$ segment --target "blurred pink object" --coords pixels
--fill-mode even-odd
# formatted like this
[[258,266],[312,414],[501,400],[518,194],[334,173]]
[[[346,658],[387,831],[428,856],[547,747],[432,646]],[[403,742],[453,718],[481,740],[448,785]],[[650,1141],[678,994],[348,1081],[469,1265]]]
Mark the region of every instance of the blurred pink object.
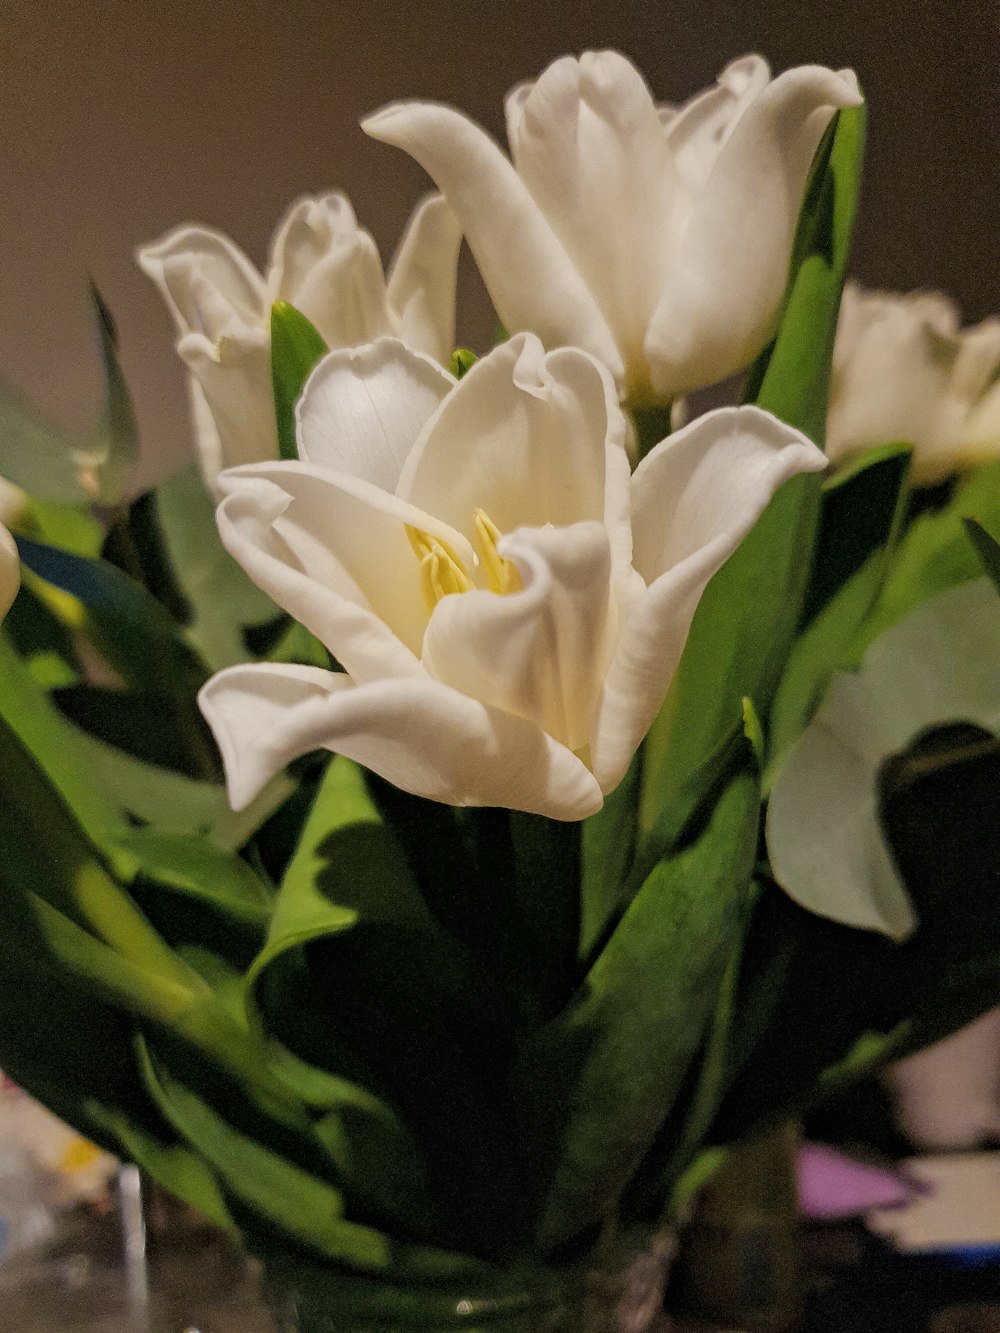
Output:
[[831,1148],[820,1144],[806,1143],[800,1148],[798,1170],[799,1208],[802,1215],[815,1220],[831,1220],[858,1215],[870,1209],[900,1206],[910,1201],[921,1190],[901,1172],[861,1164]]
[[914,1146],[924,1149],[966,1149],[1000,1141],[1000,1008],[994,1009],[949,1037],[890,1067],[885,1077],[894,1102],[897,1124]]

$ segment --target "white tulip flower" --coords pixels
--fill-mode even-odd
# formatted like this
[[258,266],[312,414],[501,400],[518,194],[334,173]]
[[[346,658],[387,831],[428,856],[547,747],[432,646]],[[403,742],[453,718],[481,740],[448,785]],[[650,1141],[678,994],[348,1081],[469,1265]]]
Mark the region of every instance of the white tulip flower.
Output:
[[294,306],[312,322],[330,348],[354,346],[391,334],[446,364],[453,350],[456,268],[461,236],[456,219],[440,196],[428,196],[417,206],[386,279],[374,239],[358,224],[351,205],[341,192],[297,200],[274,233],[267,272],[262,278],[244,253],[224,234],[195,225],[182,225],[138,252],[138,262],[162,293],[178,330],[177,352],[189,368],[195,432],[202,472],[211,489],[221,468],[278,457],[270,352],[271,305],[280,299]]
[[637,69],[620,54],[608,51],[558,59],[534,82],[515,87],[506,102],[510,160],[483,130],[452,108],[417,101],[390,105],[362,122],[367,134],[408,151],[426,170],[452,204],[501,318],[509,331],[533,330],[549,348],[570,344],[589,350],[612,371],[622,397],[633,407],[669,401],[745,368],[774,334],[805,184],[817,146],[835,111],[862,102],[853,73],[814,66],[795,67],[771,81],[768,65],[759,55],[736,60],[721,73],[717,84],[678,108],[657,105]]
[[17,547],[13,537],[6,527],[0,522],[0,620],[4,617],[13,603],[20,585],[20,565]]
[[830,389],[827,454],[838,462],[858,450],[900,441],[914,446],[913,477],[917,485],[933,484],[958,469],[1000,454],[1000,319],[992,319],[962,330],[957,308],[940,293],[897,294],[865,291],[849,282],[844,289],[835,345]]
[[222,541],[255,582],[323,642],[345,671],[281,664],[234,666],[210,679],[200,701],[221,749],[233,806],[245,806],[273,774],[295,757],[321,747],[348,755],[406,791],[451,804],[504,806],[568,820],[591,815],[620,780],[663,700],[703,588],[749,530],[778,486],[793,474],[823,468],[825,457],[803,436],[753,406],[710,412],[654,448],[630,477],[625,422],[610,375],[591,355],[571,347],[547,353],[534,335],[517,335],[480,361],[460,381],[395,339],[330,353],[315,367],[298,406],[298,460],[261,463],[221,473],[218,521]]

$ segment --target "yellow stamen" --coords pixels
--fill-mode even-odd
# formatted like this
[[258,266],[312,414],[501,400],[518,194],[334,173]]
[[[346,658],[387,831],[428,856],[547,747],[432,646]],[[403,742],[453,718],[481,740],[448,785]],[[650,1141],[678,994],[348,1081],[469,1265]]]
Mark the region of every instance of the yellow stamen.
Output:
[[417,528],[406,525],[407,537],[419,561],[421,589],[428,612],[432,611],[444,596],[468,591],[471,585],[463,564],[456,554],[446,543]]
[[497,548],[502,533],[482,509],[475,509],[474,514],[474,525],[487,574],[491,591],[498,594],[505,594],[522,590],[523,586],[517,569],[514,563],[500,555]]

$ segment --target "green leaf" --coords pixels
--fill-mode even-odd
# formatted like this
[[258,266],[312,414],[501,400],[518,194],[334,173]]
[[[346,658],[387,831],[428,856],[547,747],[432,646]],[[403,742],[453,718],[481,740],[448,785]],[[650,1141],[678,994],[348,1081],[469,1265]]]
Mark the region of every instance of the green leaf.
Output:
[[235,1224],[216,1176],[207,1162],[195,1152],[180,1143],[165,1141],[122,1113],[108,1109],[94,1099],[88,1099],[81,1105],[86,1124],[97,1127],[116,1144],[118,1154],[137,1164],[159,1184],[217,1226],[226,1230],[235,1230]]
[[1000,592],[1000,544],[981,524],[972,518],[964,518],[963,522],[970,540],[975,548],[985,570],[996,588]]
[[309,373],[328,349],[322,337],[306,316],[285,301],[276,301],[271,309],[271,349],[272,377],[280,458],[297,459],[295,407]]
[[219,771],[215,747],[196,703],[197,691],[207,678],[207,669],[181,637],[180,631],[165,609],[141,586],[108,562],[88,559],[18,537],[21,561],[47,588],[59,590],[49,597],[58,606],[66,600],[59,595],[68,593],[67,618],[74,618],[124,683],[143,693],[160,695],[165,701],[192,771],[211,777]]
[[908,497],[912,448],[904,444],[890,444],[865,451],[852,457],[849,464],[824,480],[814,562],[803,610],[803,624],[808,624],[875,553],[892,547],[901,529]]
[[45,694],[12,649],[4,633],[0,629],[0,717],[18,743],[31,757],[90,843],[112,858],[119,838],[127,831],[127,824],[115,802],[94,775],[78,733],[55,711]]
[[115,505],[120,502],[138,454],[138,433],[132,401],[118,361],[117,335],[112,317],[96,286],[92,282],[90,292],[96,319],[105,378],[105,401],[103,414],[94,439],[88,450],[97,460],[98,495],[103,504]]
[[951,588],[931,599],[886,633],[870,648],[857,675],[837,675],[814,721],[789,750],[775,780],[767,815],[767,842],[775,878],[794,899],[809,910],[859,928],[882,931],[897,940],[905,937],[915,925],[910,899],[876,819],[878,763],[910,742],[915,734],[931,724],[960,718],[1000,727],[1000,605],[985,578]]
[[18,532],[39,541],[82,556],[95,557],[99,554],[104,537],[104,528],[88,509],[75,505],[59,504],[28,495],[23,513],[10,526]]
[[137,862],[144,875],[184,895],[213,907],[225,916],[254,925],[262,925],[269,920],[273,895],[267,885],[239,856],[224,850],[205,839],[166,833],[148,827],[131,830],[121,842]]
[[294,782],[282,773],[273,779],[250,805],[240,812],[231,811],[225,787],[218,783],[194,780],[178,772],[141,761],[75,728],[70,728],[74,745],[88,767],[93,784],[122,811],[166,834],[203,834],[220,847],[231,850],[241,847],[294,791]]
[[636,841],[636,813],[641,760],[637,754],[619,786],[606,797],[601,810],[584,821],[582,825],[580,954],[581,958],[589,958],[615,914],[626,906],[624,890],[631,867]]
[[251,659],[242,634],[245,626],[259,626],[275,617],[278,609],[250,580],[221,544],[216,527],[214,503],[195,464],[191,464],[160,484],[155,491],[156,514],[164,545],[177,583],[190,611],[184,635],[214,670]]
[[[820,510],[820,476],[798,476],[782,487],[739,549],[712,579],[699,604],[685,650],[649,744],[643,783],[643,827],[650,830],[662,816],[658,839],[663,846],[675,838],[718,777],[722,757],[742,723],[741,699],[750,698],[759,716],[765,716],[799,622]],[[822,443],[832,347],[857,201],[864,128],[863,108],[838,112],[825,166],[817,172],[799,220],[798,265],[793,268],[784,312],[775,342],[751,374],[757,404]]]
[[547,1248],[563,1244],[595,1224],[627,1185],[670,1114],[707,1032],[739,930],[756,849],[760,791],[756,775],[744,769],[731,778],[697,839],[653,869],[592,968],[576,1002],[526,1050],[523,1077],[528,1086],[518,1095],[542,1101],[556,1117],[551,1147],[553,1176],[540,1223],[540,1243]]
[[852,644],[885,584],[903,516],[911,451],[898,445],[866,453],[845,475],[834,478],[833,483],[825,489],[814,573],[806,606],[815,613],[793,645],[774,702],[771,715],[770,754],[779,757],[803,729],[817,705],[830,678],[849,658]]
[[958,489],[953,497],[940,511],[922,514],[911,523],[900,541],[877,603],[853,641],[845,667],[857,666],[869,646],[886,631],[934,595],[956,585],[982,576],[982,566],[969,539],[964,520],[971,517],[989,530],[1000,528],[1000,459],[979,467]]
[[227,1192],[255,1215],[263,1217],[293,1239],[327,1259],[344,1262],[366,1269],[383,1270],[391,1266],[393,1246],[380,1232],[345,1220],[342,1194],[337,1189],[233,1127],[221,1115],[156,1061],[143,1039],[137,1037],[140,1062],[147,1089],[178,1134],[206,1161]]
[[297,950],[310,941],[352,929],[362,908],[374,919],[398,920],[400,914],[413,913],[420,900],[411,892],[399,892],[409,881],[409,872],[393,841],[388,837],[366,790],[360,768],[341,756],[335,756],[328,766],[296,851],[279,889],[266,946],[256,960],[247,977],[248,999],[254,997],[264,972],[290,950]]
[[75,599],[82,606],[81,622],[107,660],[128,684],[174,696],[181,689],[193,695],[208,675],[204,666],[181,638],[177,627],[163,607],[141,586],[107,561],[84,558],[19,536],[18,547],[23,564],[41,580]]

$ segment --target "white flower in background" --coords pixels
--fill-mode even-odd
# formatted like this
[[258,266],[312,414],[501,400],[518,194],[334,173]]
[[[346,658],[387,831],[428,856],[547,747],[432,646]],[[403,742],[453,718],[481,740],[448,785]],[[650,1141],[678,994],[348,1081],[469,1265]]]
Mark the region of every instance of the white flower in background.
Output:
[[297,665],[240,665],[217,674],[202,690],[201,706],[219,742],[234,806],[245,806],[277,769],[320,746],[345,754],[407,791],[452,804],[499,805],[571,820],[593,813],[622,776],[665,695],[701,592],[758,517],[776,488],[792,474],[824,467],[825,459],[804,437],[757,408],[724,409],[704,416],[651,451],[631,477],[624,446],[626,426],[610,376],[590,355],[571,347],[547,354],[534,335],[518,335],[492,351],[458,383],[432,361],[391,340],[328,354],[315,368],[297,408],[299,461],[256,464],[223,473],[218,521],[223,542],[259,586],[317,636],[344,668],[344,674]]
[[835,110],[862,102],[853,73],[804,65],[773,79],[759,55],[730,63],[714,86],[679,108],[657,105],[638,71],[622,55],[608,51],[558,59],[535,81],[510,92],[505,109],[512,162],[483,130],[452,108],[419,102],[393,104],[362,122],[366,133],[409,151],[436,182],[456,212],[501,319],[510,331],[531,330],[550,348],[570,343],[590,351],[613,372],[621,394],[634,406],[672,399],[747,367],[773,333],[786,281],[803,190],[818,143]]
[[263,278],[228,236],[199,226],[183,225],[137,253],[139,264],[158,286],[178,329],[177,352],[189,368],[196,436],[202,470],[211,488],[221,468],[277,457],[278,450],[271,377],[270,326],[272,304],[280,299],[298,308],[315,326],[330,348],[353,346],[390,334],[446,364],[453,350],[456,267],[461,236],[456,219],[440,196],[427,196],[415,210],[386,279],[373,237],[360,226],[345,195],[332,193],[296,201],[279,226],[272,241],[268,268]]
[[20,563],[16,544],[9,530],[0,522],[0,620],[6,615],[16,596],[20,585]]
[[834,351],[827,435],[827,455],[838,462],[854,452],[882,444],[904,442],[914,446],[913,475],[918,485],[938,482],[957,469],[1000,453],[1000,318],[962,330],[958,310],[945,296],[934,293],[897,294],[865,291],[849,282],[844,290]]

